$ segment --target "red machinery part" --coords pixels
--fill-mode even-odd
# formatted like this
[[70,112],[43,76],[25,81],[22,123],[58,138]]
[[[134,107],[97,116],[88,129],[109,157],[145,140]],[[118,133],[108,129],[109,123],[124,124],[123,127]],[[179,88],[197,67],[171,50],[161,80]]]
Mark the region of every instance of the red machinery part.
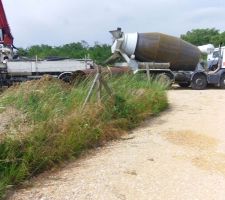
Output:
[[0,0],[0,28],[2,31],[2,37],[4,37],[0,39],[0,44],[3,44],[5,46],[13,46],[13,37],[11,33],[9,25],[7,19],[4,9],[2,2],[2,0]]

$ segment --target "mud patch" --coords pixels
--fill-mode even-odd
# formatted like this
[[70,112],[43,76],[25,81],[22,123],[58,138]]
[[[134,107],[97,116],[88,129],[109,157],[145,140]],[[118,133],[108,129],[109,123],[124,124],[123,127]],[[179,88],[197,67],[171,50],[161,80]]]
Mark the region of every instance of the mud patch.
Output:
[[202,134],[198,134],[191,131],[182,131],[178,132],[170,132],[162,135],[168,141],[176,145],[182,146],[194,150],[194,155],[190,155],[190,156],[185,155],[177,157],[179,159],[183,159],[191,161],[192,164],[196,167],[202,170],[204,170],[212,172],[220,173],[225,176],[225,154],[216,152],[216,149],[218,142],[215,138],[207,136]]
[[192,159],[192,163],[197,167],[203,170],[212,171],[222,173],[225,177],[225,154],[213,152],[214,153],[209,153],[209,152],[204,155],[201,155]]
[[180,131],[178,132],[171,132],[163,134],[163,137],[170,142],[176,145],[184,146],[190,148],[194,148],[202,150],[212,149],[216,147],[218,143],[218,141],[214,138],[205,135],[199,134],[197,134],[191,131]]

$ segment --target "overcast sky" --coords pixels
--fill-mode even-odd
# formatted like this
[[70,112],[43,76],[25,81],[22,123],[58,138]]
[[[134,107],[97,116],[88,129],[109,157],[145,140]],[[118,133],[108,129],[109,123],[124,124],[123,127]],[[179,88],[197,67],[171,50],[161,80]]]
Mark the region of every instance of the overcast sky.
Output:
[[27,47],[36,44],[47,44],[55,46],[78,41],[84,40],[91,44],[95,42],[111,44],[111,37],[108,31],[121,27],[124,32],[160,32],[176,36],[185,33],[189,30],[197,28],[215,28],[225,32],[225,4],[224,0],[138,0],[15,0],[2,0],[4,5],[6,14],[14,37],[14,45],[20,47]]

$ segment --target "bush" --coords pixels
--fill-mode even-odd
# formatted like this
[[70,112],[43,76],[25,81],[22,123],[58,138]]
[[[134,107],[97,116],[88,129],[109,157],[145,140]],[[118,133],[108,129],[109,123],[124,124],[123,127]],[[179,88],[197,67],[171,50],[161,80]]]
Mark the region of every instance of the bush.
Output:
[[167,107],[167,100],[164,86],[156,81],[147,81],[146,79],[129,75],[125,75],[115,78],[109,78],[107,81],[109,85],[116,94],[112,97],[107,96],[103,91],[102,102],[101,106],[96,101],[96,95],[93,96],[90,102],[83,111],[81,107],[86,96],[92,80],[91,78],[86,80],[77,86],[72,87],[58,80],[44,78],[40,80],[27,82],[10,88],[0,96],[0,107],[13,107],[23,113],[26,117],[26,126],[32,127],[21,133],[21,129],[16,129],[17,133],[16,135],[9,132],[6,136],[0,139],[0,197],[3,195],[8,185],[16,185],[38,173],[50,168],[55,165],[63,161],[79,156],[83,150],[101,145],[107,141],[118,137],[125,131],[137,126],[141,121],[152,114],[156,114]]

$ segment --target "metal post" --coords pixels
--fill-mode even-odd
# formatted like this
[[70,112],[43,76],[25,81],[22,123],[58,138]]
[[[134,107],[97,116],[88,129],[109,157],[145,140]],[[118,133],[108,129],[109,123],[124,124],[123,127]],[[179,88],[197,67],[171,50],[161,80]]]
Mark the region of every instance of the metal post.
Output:
[[150,80],[150,71],[149,66],[150,65],[146,64],[147,78],[149,82]]
[[99,74],[99,77],[97,81],[97,94],[98,102],[100,105],[101,101],[101,97],[102,83],[101,84],[102,80],[101,68],[98,64],[97,69],[97,74]]
[[99,78],[99,74],[97,73],[93,82],[88,93],[88,94],[82,107],[82,111],[83,110],[87,103],[90,99],[92,95],[94,87],[96,83]]
[[[35,74],[38,75],[38,68],[37,66],[38,58],[36,54],[35,61]],[[31,72],[32,72],[32,71],[31,70]]]

